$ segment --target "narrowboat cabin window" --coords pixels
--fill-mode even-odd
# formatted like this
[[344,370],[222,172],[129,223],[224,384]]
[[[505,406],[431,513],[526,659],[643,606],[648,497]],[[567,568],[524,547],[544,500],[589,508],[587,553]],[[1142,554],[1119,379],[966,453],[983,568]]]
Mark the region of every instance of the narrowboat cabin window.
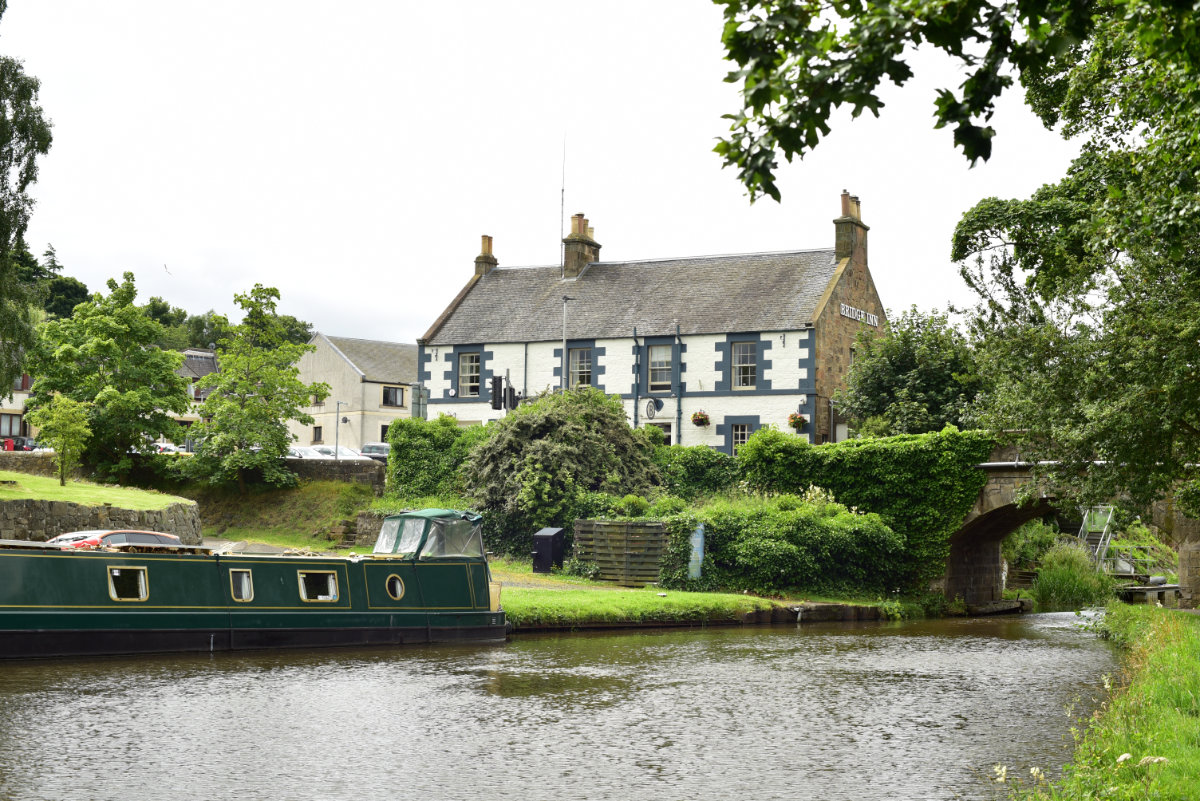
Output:
[[240,602],[248,602],[253,600],[253,586],[251,570],[230,569],[231,593],[233,600]]
[[421,518],[393,518],[384,520],[373,551],[377,554],[395,554],[409,556],[415,554],[424,531],[426,521]]
[[117,601],[145,601],[148,597],[148,588],[147,569],[143,567],[108,567],[108,580],[110,597]]
[[397,574],[392,574],[387,577],[386,584],[386,588],[389,596],[394,600],[398,601],[403,598],[405,591],[405,586],[402,579]]
[[337,576],[334,571],[298,571],[301,600],[312,602],[334,602],[338,600]]
[[421,559],[445,557],[482,557],[484,553],[480,525],[476,522],[460,519],[452,520],[436,519],[431,522],[430,532],[420,555]]

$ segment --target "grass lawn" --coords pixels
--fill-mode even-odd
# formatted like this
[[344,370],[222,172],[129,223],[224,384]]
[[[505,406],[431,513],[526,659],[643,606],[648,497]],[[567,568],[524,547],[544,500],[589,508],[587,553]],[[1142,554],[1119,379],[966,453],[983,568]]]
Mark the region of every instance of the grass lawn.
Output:
[[161,510],[173,503],[187,503],[187,499],[159,492],[78,481],[69,481],[61,487],[57,478],[10,471],[0,471],[0,481],[15,481],[16,485],[0,484],[0,501],[27,499],[73,502],[81,505],[96,506],[108,503],[116,507],[137,510]]
[[664,591],[653,588],[640,589],[575,587],[570,589],[528,588],[505,588],[502,594],[502,602],[509,620],[518,628],[549,627],[553,628],[594,625],[651,623],[664,625],[706,623],[739,623],[745,613],[772,608],[775,604],[771,601],[750,595]]

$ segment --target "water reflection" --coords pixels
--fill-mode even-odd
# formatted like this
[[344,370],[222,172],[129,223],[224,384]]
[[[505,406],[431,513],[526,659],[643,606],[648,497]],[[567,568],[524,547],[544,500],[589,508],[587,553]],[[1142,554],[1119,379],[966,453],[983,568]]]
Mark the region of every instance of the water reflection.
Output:
[[771,629],[725,629],[515,638],[508,645],[118,659],[0,665],[0,799],[207,797],[346,798],[397,796],[594,799],[920,799],[993,798],[986,776],[998,761],[1026,774],[1030,765],[1051,769],[1070,757],[1066,705],[1077,695],[1088,705],[1100,694],[1101,676],[1115,668],[1108,646],[1075,629],[1071,614],[1016,618]]

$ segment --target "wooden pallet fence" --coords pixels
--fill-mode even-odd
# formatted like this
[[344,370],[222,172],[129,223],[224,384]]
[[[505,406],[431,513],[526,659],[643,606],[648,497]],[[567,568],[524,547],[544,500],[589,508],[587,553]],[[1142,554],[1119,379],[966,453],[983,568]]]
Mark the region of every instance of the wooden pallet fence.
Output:
[[577,559],[597,564],[600,571],[599,578],[627,586],[639,586],[658,581],[661,559],[665,551],[667,535],[663,523],[655,521],[629,521],[577,520],[574,525],[575,551]]

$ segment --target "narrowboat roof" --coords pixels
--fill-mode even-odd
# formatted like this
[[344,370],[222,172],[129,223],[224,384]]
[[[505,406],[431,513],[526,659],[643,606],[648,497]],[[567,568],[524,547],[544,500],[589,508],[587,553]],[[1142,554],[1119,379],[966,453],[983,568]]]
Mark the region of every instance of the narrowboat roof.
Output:
[[389,517],[433,519],[440,518],[458,518],[474,522],[481,520],[481,516],[475,513],[467,511],[433,508],[425,509],[406,511],[396,515],[389,515]]

